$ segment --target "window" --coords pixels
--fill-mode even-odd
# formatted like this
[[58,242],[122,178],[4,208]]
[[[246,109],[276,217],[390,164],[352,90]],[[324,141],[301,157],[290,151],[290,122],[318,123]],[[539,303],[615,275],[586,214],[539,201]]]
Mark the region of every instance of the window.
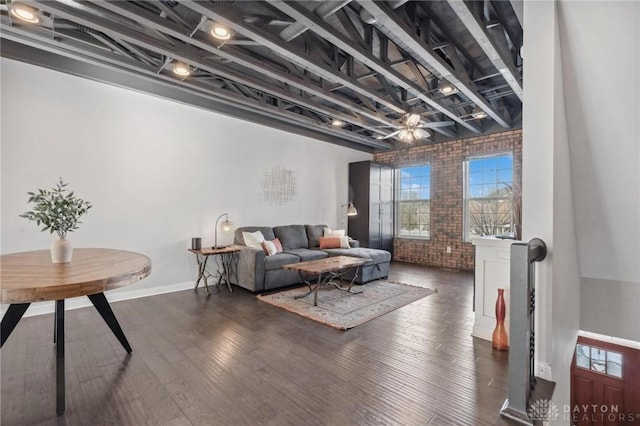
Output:
[[503,154],[495,156],[470,158],[464,162],[465,183],[465,210],[464,237],[465,241],[469,241],[473,238],[488,235],[496,235],[514,231],[513,186],[513,158],[511,154]]
[[618,378],[622,378],[622,369],[623,355],[620,353],[599,348],[584,344],[578,343],[576,347],[576,365],[581,368],[593,371],[599,373]]
[[421,165],[403,167],[397,170],[397,177],[396,182],[398,182],[397,191],[397,215],[396,236],[410,238],[430,238],[430,164]]

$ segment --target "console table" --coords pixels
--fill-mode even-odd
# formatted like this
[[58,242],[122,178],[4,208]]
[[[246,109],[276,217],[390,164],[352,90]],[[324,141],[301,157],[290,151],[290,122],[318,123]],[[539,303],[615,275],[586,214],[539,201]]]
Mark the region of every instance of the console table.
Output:
[[105,296],[104,291],[132,284],[148,276],[151,271],[151,261],[147,256],[129,251],[95,248],[80,248],[74,250],[73,262],[57,264],[51,263],[50,250],[44,250],[2,255],[0,259],[0,303],[10,304],[1,322],[1,347],[6,341],[32,302],[55,300],[54,333],[54,342],[56,346],[56,412],[61,415],[65,410],[65,364],[64,309],[65,299],[80,296],[87,296],[127,352],[133,352]]
[[203,280],[207,295],[210,295],[208,283],[207,279],[214,276],[206,270],[207,262],[210,256],[219,256],[220,260],[219,268],[217,272],[218,279],[215,285],[217,289],[223,280],[226,284],[230,292],[232,292],[229,276],[235,256],[233,256],[244,247],[236,245],[224,246],[226,247],[214,248],[190,249],[188,250],[195,254],[198,265],[198,275],[195,286],[196,291],[201,280]]

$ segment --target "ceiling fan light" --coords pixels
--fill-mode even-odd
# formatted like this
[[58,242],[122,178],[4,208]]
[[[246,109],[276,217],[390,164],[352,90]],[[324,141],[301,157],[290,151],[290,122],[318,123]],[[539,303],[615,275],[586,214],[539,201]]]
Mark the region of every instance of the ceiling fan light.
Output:
[[211,28],[211,32],[210,30],[211,35],[217,39],[222,40],[227,40],[231,38],[231,33],[229,29],[223,25],[218,23],[214,23]]
[[402,141],[408,143],[412,143],[415,139],[414,132],[413,130],[403,129],[398,134],[398,138]]
[[173,71],[176,75],[183,76],[188,76],[191,74],[191,70],[189,66],[181,62],[177,62],[173,64]]
[[420,122],[421,117],[420,116],[419,114],[408,114],[406,120],[406,125],[409,126],[413,127],[417,126]]
[[22,21],[35,24],[40,22],[39,12],[35,9],[29,6],[19,3],[12,3],[10,10],[11,14],[12,15]]

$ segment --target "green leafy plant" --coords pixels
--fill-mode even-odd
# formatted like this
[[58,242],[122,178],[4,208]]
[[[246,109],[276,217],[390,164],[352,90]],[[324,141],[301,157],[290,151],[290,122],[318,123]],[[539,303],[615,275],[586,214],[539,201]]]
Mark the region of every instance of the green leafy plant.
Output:
[[31,221],[35,221],[38,226],[44,225],[41,231],[50,231],[50,234],[57,233],[60,238],[65,238],[68,232],[71,232],[77,229],[80,223],[79,218],[86,213],[92,207],[91,203],[74,196],[74,192],[67,189],[68,183],[65,183],[61,177],[56,186],[49,189],[38,189],[37,192],[28,192],[29,197],[28,202],[34,204],[34,209],[19,215]]

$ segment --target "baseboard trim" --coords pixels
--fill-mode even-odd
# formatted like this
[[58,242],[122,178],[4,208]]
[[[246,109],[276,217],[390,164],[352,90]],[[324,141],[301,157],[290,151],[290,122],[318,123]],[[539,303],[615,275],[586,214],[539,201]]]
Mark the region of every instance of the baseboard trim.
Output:
[[[193,289],[194,285],[193,281],[163,286],[151,287],[138,290],[121,291],[113,293],[106,292],[105,296],[110,303],[127,300],[158,295],[180,291],[189,289]],[[52,313],[54,312],[54,301],[47,301],[45,302],[38,302],[32,303],[26,312],[24,317],[34,316]],[[65,304],[65,310],[70,310],[93,306],[88,298],[84,296],[66,299]],[[2,304],[0,308],[0,312],[3,316],[9,305]]]
[[536,376],[537,376],[548,381],[552,381],[552,368],[550,364],[545,362],[536,361],[536,368],[535,366]]

